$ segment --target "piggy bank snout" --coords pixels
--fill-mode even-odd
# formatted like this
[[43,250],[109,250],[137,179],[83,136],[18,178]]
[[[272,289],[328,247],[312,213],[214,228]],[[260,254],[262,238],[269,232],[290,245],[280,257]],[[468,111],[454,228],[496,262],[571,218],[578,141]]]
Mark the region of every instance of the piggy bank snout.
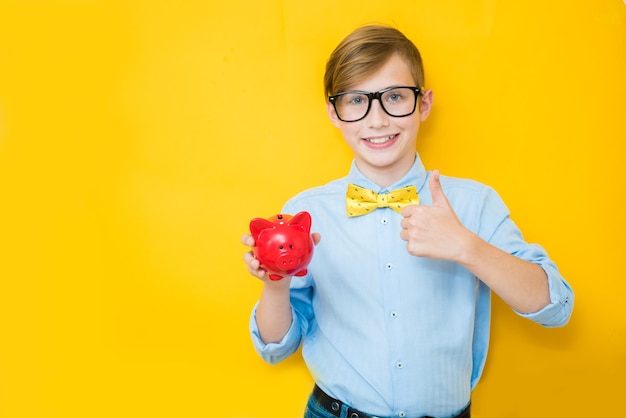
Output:
[[299,263],[300,259],[299,255],[292,252],[284,252],[279,254],[277,258],[277,265],[282,268],[287,269],[296,267]]

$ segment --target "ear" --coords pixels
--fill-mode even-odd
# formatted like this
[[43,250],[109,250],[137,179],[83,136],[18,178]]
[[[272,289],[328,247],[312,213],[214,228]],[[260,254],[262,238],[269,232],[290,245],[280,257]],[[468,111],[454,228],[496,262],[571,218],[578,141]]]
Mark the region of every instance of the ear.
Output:
[[302,211],[293,216],[288,222],[288,225],[297,227],[307,232],[309,232],[311,228],[312,220],[310,215],[307,211]]
[[250,224],[250,228],[251,234],[256,242],[261,231],[269,228],[273,228],[275,224],[271,222],[266,219],[260,218],[256,218],[251,220]]
[[433,94],[432,90],[428,89],[421,94],[419,111],[420,113],[420,121],[422,122],[426,120],[432,108],[433,98]]
[[340,122],[341,122],[338,118],[335,110],[333,104],[329,101],[327,99],[326,103],[327,107],[327,112],[331,121],[336,128],[340,128]]

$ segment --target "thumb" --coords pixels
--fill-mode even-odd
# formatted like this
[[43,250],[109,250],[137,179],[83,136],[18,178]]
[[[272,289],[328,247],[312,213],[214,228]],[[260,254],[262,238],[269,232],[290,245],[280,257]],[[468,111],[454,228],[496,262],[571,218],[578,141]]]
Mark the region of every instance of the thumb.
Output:
[[443,191],[440,181],[439,174],[439,170],[434,170],[429,178],[429,187],[432,197],[432,205],[439,207],[445,207],[449,206],[448,201]]

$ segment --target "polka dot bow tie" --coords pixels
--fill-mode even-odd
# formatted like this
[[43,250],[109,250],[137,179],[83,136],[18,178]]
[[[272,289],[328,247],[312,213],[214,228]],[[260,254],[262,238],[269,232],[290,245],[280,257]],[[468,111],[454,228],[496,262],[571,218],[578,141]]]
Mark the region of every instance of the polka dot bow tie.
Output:
[[419,198],[415,186],[409,186],[389,192],[390,193],[379,194],[369,189],[363,188],[353,184],[349,184],[346,196],[346,209],[348,217],[354,217],[364,215],[372,212],[378,208],[388,207],[400,213],[403,207],[408,205],[419,204]]

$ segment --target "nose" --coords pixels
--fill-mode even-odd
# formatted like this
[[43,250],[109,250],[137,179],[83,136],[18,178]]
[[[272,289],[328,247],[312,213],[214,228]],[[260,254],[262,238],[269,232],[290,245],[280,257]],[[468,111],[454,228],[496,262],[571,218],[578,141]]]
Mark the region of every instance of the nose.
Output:
[[389,123],[389,117],[382,107],[380,99],[372,100],[370,109],[367,118],[368,126],[374,128],[386,127]]
[[284,253],[278,256],[277,263],[281,268],[286,269],[295,268],[293,267],[297,266],[299,260],[297,256],[293,254],[289,253]]

